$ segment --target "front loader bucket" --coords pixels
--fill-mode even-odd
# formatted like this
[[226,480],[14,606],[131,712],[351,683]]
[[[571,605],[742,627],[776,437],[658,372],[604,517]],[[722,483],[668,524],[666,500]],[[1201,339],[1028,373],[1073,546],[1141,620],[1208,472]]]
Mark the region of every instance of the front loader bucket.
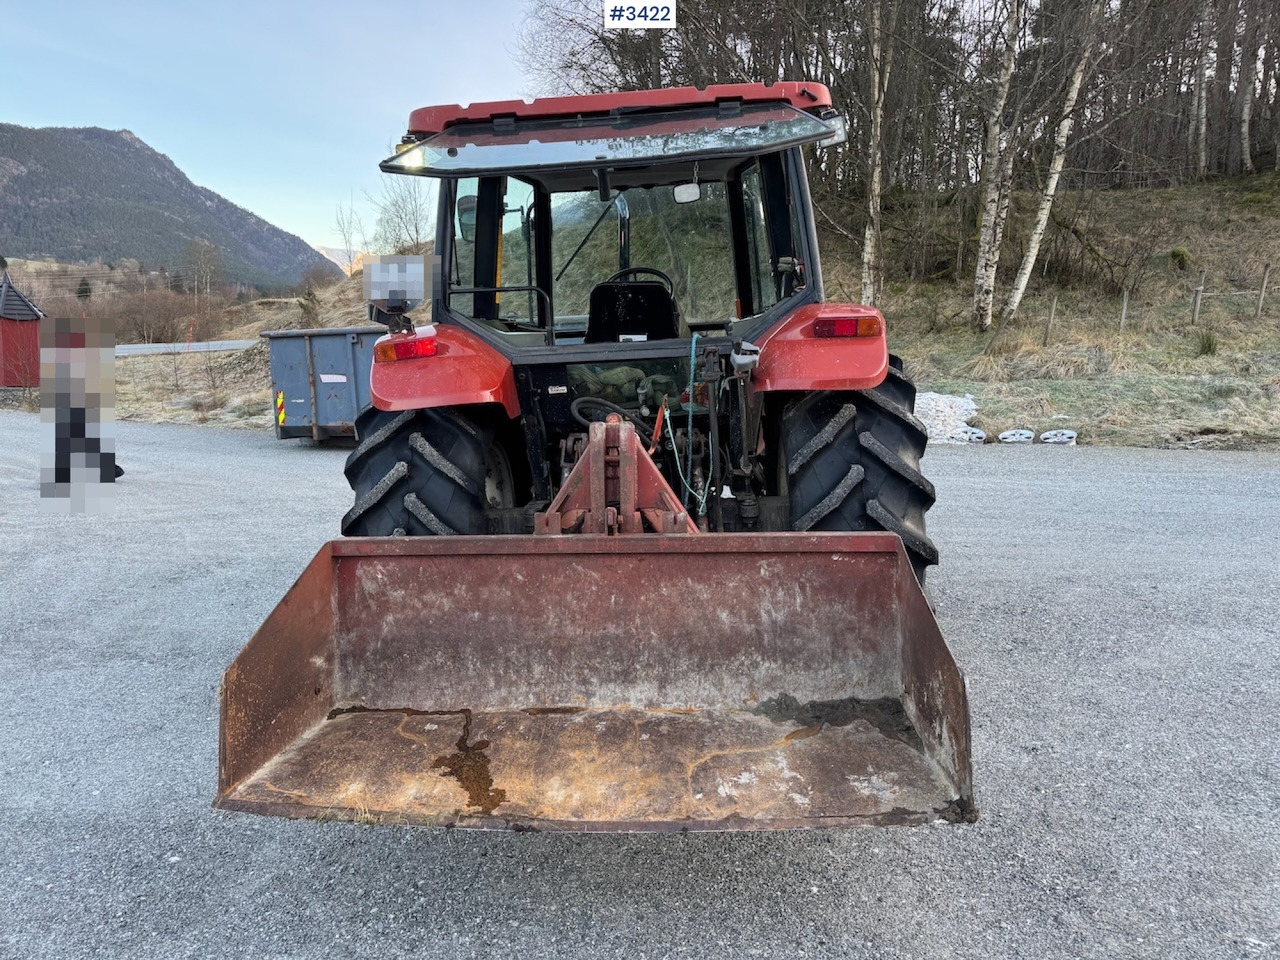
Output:
[[250,812],[377,822],[586,831],[789,828],[972,819],[970,736],[965,686],[895,535],[876,533],[439,537],[340,540],[326,544],[225,674],[222,690],[219,807]]

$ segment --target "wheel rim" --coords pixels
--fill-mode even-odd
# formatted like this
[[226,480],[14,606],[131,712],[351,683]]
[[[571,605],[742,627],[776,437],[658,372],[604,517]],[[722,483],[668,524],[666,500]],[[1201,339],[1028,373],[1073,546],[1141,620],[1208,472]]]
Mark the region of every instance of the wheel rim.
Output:
[[507,509],[512,507],[514,503],[513,481],[510,464],[505,450],[499,444],[493,444],[489,448],[485,458],[486,463],[485,484],[485,499],[487,507],[491,509]]

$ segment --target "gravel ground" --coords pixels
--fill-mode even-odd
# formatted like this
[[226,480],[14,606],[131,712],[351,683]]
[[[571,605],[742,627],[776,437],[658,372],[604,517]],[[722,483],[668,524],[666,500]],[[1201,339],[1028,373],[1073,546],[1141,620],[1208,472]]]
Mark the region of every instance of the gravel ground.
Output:
[[37,507],[37,417],[0,410],[0,945],[0,957],[741,957],[1004,958],[1280,956],[1280,737],[1279,455],[1040,447],[936,447],[924,460],[941,498],[929,520],[944,563],[930,578],[941,626],[970,680],[980,821],[974,825],[799,833],[641,836],[486,834],[296,822],[212,812],[217,742],[216,690],[220,673],[336,524],[348,501],[340,450],[277,442],[265,434],[168,425],[120,424],[118,447],[125,470],[112,516],[48,516]]

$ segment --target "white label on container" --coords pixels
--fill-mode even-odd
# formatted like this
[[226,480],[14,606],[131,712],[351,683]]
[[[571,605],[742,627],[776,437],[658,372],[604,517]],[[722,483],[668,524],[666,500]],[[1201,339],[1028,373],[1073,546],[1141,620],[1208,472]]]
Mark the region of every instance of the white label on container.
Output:
[[321,373],[320,376],[321,381],[325,383],[346,383],[348,378],[344,375],[340,374]]

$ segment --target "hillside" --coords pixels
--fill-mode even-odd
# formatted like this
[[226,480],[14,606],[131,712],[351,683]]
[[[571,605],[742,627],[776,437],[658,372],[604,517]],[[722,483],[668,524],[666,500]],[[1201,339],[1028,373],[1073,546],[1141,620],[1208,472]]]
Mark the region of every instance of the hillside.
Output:
[[209,190],[192,183],[174,163],[129,132],[89,128],[30,128],[0,123],[0,254],[10,258],[113,262],[124,258],[138,261],[150,269],[168,267],[172,272],[184,269],[192,241],[207,241],[218,250],[223,280],[266,290],[296,285],[307,267],[333,264],[299,237],[285,232]]
[[[1280,273],[1272,275],[1265,299],[1258,296],[1267,263],[1280,268],[1280,174],[1261,174],[1169,189],[1063,194],[1062,215],[1076,230],[1059,230],[1017,317],[988,334],[977,334],[970,323],[971,279],[940,278],[916,281],[899,274],[888,279],[881,306],[888,321],[890,343],[921,390],[972,397],[978,409],[972,422],[990,436],[1012,428],[1076,430],[1081,444],[1192,448],[1248,448],[1280,445]],[[239,354],[122,358],[117,366],[118,410],[121,418],[195,421],[270,428],[266,343]],[[302,296],[231,305],[217,314],[217,337],[249,340],[265,329],[364,325],[361,275]],[[828,300],[856,300],[861,268],[855,251],[825,236],[823,262]],[[1031,200],[1022,195],[1011,228],[1010,251],[1018,250]],[[1193,323],[1190,295],[1203,279],[1206,296]],[[904,262],[902,234],[890,234],[889,255]],[[1017,263],[1014,255],[1000,282],[1004,290]],[[1127,306],[1115,280],[1132,290]],[[188,330],[186,314],[177,327]]]
[[[1063,192],[1027,296],[1015,319],[981,335],[971,326],[973,259],[957,282],[953,261],[936,277],[911,279],[900,266],[889,278],[882,301],[891,343],[922,390],[972,396],[979,409],[974,423],[992,436],[1011,428],[1077,430],[1080,443],[1134,446],[1247,448],[1280,443],[1280,173],[1270,172],[1169,188]],[[927,222],[915,208],[902,204],[886,222],[886,256],[896,264],[910,263],[923,237],[958,230],[954,222],[912,231],[909,224]],[[857,299],[860,269],[854,245],[829,236],[822,250],[828,300]],[[1033,194],[1016,195],[997,290],[1001,298],[1016,272],[1035,202]],[[1194,291],[1204,284],[1199,313],[1193,313]]]

